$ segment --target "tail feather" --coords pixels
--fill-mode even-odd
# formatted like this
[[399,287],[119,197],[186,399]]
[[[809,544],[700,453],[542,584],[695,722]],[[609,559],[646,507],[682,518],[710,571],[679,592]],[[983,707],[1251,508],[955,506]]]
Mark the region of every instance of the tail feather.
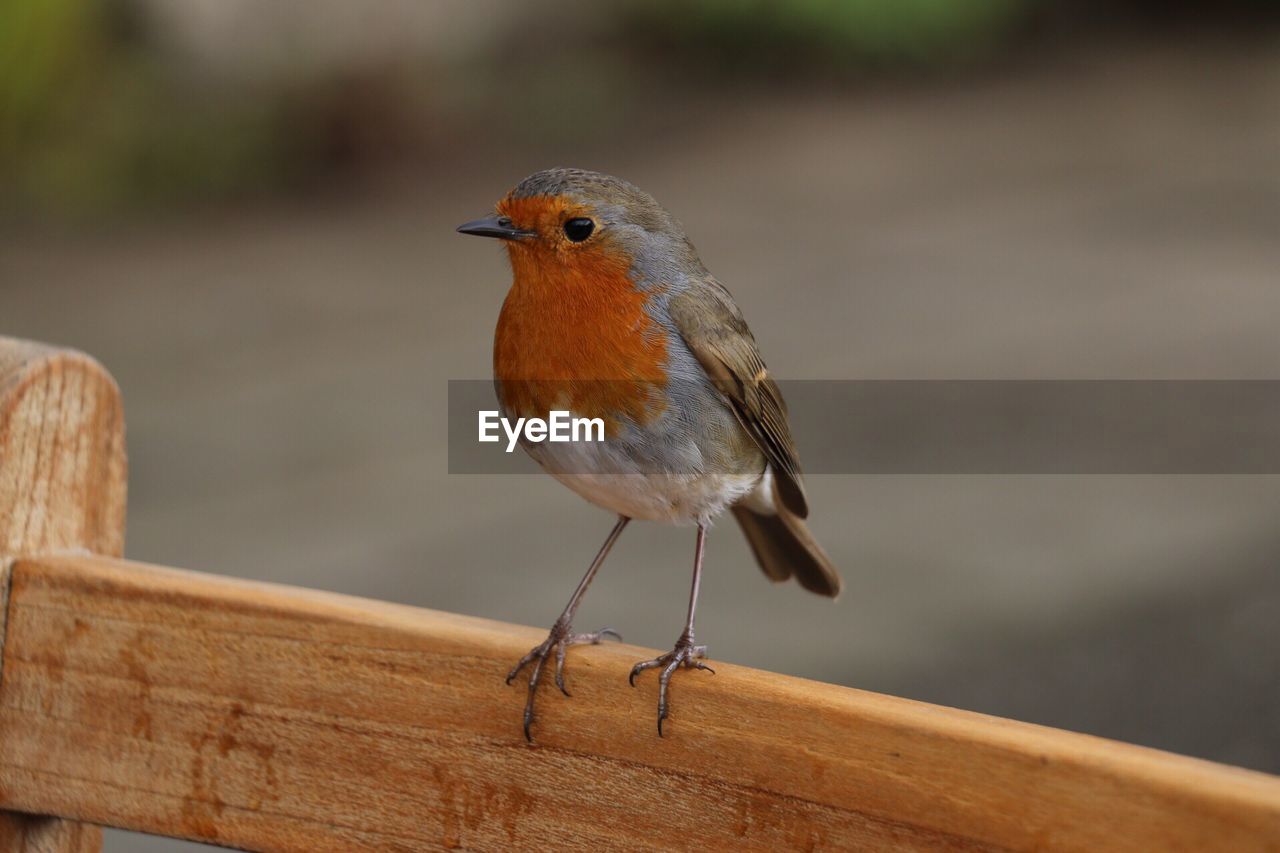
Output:
[[841,579],[830,559],[812,536],[803,520],[779,505],[776,514],[759,513],[738,504],[732,510],[761,568],[771,580],[780,582],[794,576],[804,589],[834,598],[841,592]]

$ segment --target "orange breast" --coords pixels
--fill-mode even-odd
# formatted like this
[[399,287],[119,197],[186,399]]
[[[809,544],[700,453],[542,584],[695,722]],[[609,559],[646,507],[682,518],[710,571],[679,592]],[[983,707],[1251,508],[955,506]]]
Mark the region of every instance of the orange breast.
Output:
[[630,258],[606,245],[549,260],[540,246],[513,245],[510,252],[515,280],[503,306],[495,334],[494,367],[504,408],[520,417],[544,416],[552,409],[568,409],[580,416],[605,418],[607,432],[615,433],[619,416],[641,424],[661,414],[660,383],[664,382],[667,350],[663,331],[645,312],[646,295],[634,286],[629,278]]

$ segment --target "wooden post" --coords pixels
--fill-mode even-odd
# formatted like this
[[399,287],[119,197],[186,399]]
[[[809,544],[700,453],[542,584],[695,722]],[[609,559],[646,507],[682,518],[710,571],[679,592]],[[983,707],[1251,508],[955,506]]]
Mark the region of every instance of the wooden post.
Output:
[[[11,565],[18,556],[73,551],[122,556],[126,497],[126,468],[122,409],[117,385],[100,365],[82,354],[0,337],[0,650],[6,634]],[[91,853],[102,848],[102,832],[97,826],[48,817],[0,811],[0,850],[16,853]]]

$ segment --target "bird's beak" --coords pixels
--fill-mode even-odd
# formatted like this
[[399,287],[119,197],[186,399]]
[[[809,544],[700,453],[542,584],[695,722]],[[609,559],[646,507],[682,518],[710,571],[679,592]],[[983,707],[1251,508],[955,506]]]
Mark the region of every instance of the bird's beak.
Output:
[[520,240],[535,236],[537,232],[521,230],[515,227],[509,218],[497,214],[465,223],[457,227],[457,233],[498,238],[508,240]]

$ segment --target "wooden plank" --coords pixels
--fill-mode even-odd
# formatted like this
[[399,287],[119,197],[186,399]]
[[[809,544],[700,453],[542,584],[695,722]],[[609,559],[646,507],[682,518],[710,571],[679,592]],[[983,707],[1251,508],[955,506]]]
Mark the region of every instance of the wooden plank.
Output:
[[535,745],[526,745],[519,724],[524,691],[503,685],[506,668],[544,632],[437,612],[87,556],[22,559],[14,567],[0,704],[0,806],[262,850],[414,849],[448,847],[839,849],[1280,850],[1280,778],[1089,737],[716,663],[719,674],[683,673],[674,681],[675,710],[665,739],[656,736],[654,679],[629,689],[625,673],[647,650],[611,644],[572,649],[567,675],[572,699],[549,688],[541,698]]
[[[0,336],[0,570],[16,555],[78,549],[118,556],[123,552],[126,476],[122,409],[118,387],[101,366],[82,354]],[[82,853],[101,848],[101,831],[95,827],[13,813],[1,813],[0,818],[0,850]],[[0,578],[0,604],[8,592],[7,574]],[[0,642],[2,646],[5,609],[0,606]]]

